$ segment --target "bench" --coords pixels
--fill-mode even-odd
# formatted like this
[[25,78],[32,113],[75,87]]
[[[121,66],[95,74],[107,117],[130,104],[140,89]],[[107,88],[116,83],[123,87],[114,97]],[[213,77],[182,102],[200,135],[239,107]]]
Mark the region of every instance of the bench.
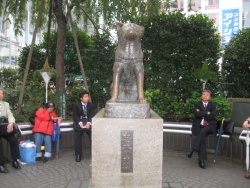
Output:
[[[192,130],[191,132],[192,125],[187,123],[186,124],[170,123],[164,123],[163,126],[163,132],[169,133],[184,134],[190,135],[190,142],[189,144],[191,148],[192,140]],[[233,139],[232,135],[229,135],[223,134],[222,133],[221,138],[229,139],[231,143],[230,144],[230,158],[232,161],[233,144]],[[218,134],[215,136],[217,137],[220,135]]]
[[[186,124],[170,123],[166,123],[166,121],[163,125],[163,133],[168,133],[183,134],[190,135],[190,142],[189,144],[191,148],[192,138],[192,130],[191,132],[192,125],[187,123]],[[33,134],[32,129],[33,127],[34,126],[27,123],[25,124],[18,124],[18,127],[20,131],[22,136],[31,135]],[[73,122],[71,121],[64,121],[63,123],[62,121],[60,128],[61,132],[72,132],[74,131],[73,126]],[[220,136],[223,138],[229,139],[231,142],[231,152],[230,157],[232,161],[233,140],[231,135],[227,135],[223,134]],[[220,134],[217,134],[217,138],[218,136]]]
[[[33,130],[32,132],[33,126],[33,125],[26,123],[24,124],[17,124],[17,128],[18,128],[21,134],[22,137],[23,135],[25,140],[26,139],[25,136],[28,136],[33,135]],[[60,127],[60,131],[63,132],[72,132],[74,131],[73,126],[73,122],[71,121],[65,121],[61,123]],[[30,139],[30,137],[27,138]]]
[[[33,134],[32,129],[33,129],[33,125],[29,124],[18,124],[17,126],[22,136],[30,135]],[[62,122],[60,126],[61,133],[62,132],[72,132],[74,131],[73,126],[73,122],[71,121],[64,121],[66,122]]]

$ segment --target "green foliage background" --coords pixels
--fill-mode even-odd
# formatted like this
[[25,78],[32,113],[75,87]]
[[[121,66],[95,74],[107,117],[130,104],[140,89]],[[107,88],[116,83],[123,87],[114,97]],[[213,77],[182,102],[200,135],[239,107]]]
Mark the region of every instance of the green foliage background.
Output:
[[224,80],[225,84],[224,86],[224,90],[228,92],[228,96],[230,97],[237,98],[249,98],[250,96],[249,88],[250,88],[250,48],[250,28],[246,28],[248,29],[244,29],[237,34],[226,47],[224,53],[224,58],[222,66],[222,73]]
[[[145,97],[147,101],[151,103],[151,108],[162,117],[166,120],[171,121],[192,121],[194,117],[194,103],[195,103],[201,100],[201,93],[199,92],[194,91],[190,97],[185,101],[178,102],[181,100],[178,97],[174,96],[165,95],[159,90],[147,90],[145,93]],[[231,106],[229,102],[225,97],[221,95],[216,95],[218,96],[212,96],[211,99],[212,102],[216,103],[217,107],[217,115],[216,120],[220,121],[224,118],[229,121],[232,109]]]
[[[169,12],[171,13],[157,15],[144,20],[143,24],[145,28],[144,36],[142,40],[143,49],[145,53],[145,57],[151,57],[146,59],[144,63],[146,71],[145,75],[145,89],[159,89],[163,94],[174,95],[180,100],[184,101],[189,97],[190,97],[193,91],[200,91],[202,85],[198,82],[194,73],[197,69],[201,69],[202,65],[206,61],[210,70],[216,73],[218,72],[217,60],[219,59],[220,51],[220,38],[215,27],[213,21],[209,19],[206,15],[201,14],[186,16],[180,12]],[[217,89],[217,83],[213,82],[210,87],[211,90],[216,91]]]
[[211,84],[207,85],[207,89],[210,89],[214,95],[213,99],[218,105],[218,109],[219,113],[217,118],[222,120],[222,117],[229,118],[231,111],[230,105],[224,96],[218,95],[218,91],[220,91],[219,82],[218,66],[217,61],[220,56],[220,38],[214,25],[213,21],[209,19],[206,15],[200,14],[187,16],[179,12],[168,12],[170,13],[157,15],[137,21],[146,28],[142,39],[142,43],[145,59],[144,63],[145,67],[145,94],[146,98],[151,104],[152,109],[156,111],[160,116],[169,121],[190,121],[193,117],[193,108],[194,102],[200,101],[200,93],[202,89],[202,83],[198,79],[211,80]]
[[[88,36],[83,32],[77,29],[77,36],[80,47],[84,69],[86,74],[93,103],[97,111],[104,107],[105,103],[110,97],[110,87],[112,80],[112,69],[114,61],[114,55],[115,45],[111,43],[108,34]],[[39,71],[43,67],[45,56],[44,50],[46,43],[44,42],[35,46],[33,54],[28,78],[25,91],[24,104],[20,115],[16,115],[17,121],[27,121],[30,114],[36,109],[43,105],[45,98],[45,89],[44,85],[41,85],[42,78]],[[67,34],[67,43],[65,61],[65,71],[66,77],[71,81],[67,88],[67,92],[68,94],[66,98],[67,112],[67,118],[72,119],[72,108],[74,103],[79,100],[78,95],[85,87],[81,82],[75,81],[75,77],[81,74],[76,50],[74,46],[72,33],[68,29]],[[23,49],[18,60],[19,70],[4,70],[3,74],[5,86],[7,90],[6,101],[10,101],[14,110],[17,103],[20,90],[22,77],[25,67],[30,46],[23,47]],[[49,57],[49,63],[53,73],[55,65],[55,60],[57,33],[53,31],[50,42],[51,43]],[[56,106],[59,107],[59,96],[50,90],[48,96],[48,100],[56,103]],[[55,81],[56,73],[52,76],[51,81]],[[14,78],[16,73],[18,78]],[[57,107],[57,113],[59,114],[59,110]],[[10,88],[9,85],[15,86]],[[14,71],[14,74],[9,71]],[[46,33],[44,38],[46,40]]]
[[[220,53],[220,39],[213,22],[206,16],[200,14],[189,16],[188,17],[179,12],[173,12],[173,13],[156,15],[151,17],[135,19],[137,23],[144,26],[145,30],[142,40],[142,46],[144,54],[145,78],[145,97],[151,103],[151,108],[167,121],[190,121],[192,118],[194,102],[200,100],[200,92],[202,88],[202,84],[197,81],[197,75],[194,73],[202,69],[209,71],[215,75],[219,72],[217,63]],[[112,43],[109,36],[105,34],[101,35],[88,36],[77,28],[77,36],[80,47],[81,55],[93,103],[97,112],[104,107],[106,101],[110,99],[110,87],[112,80],[112,68],[114,63],[115,51],[115,44]],[[28,116],[37,108],[43,104],[45,92],[45,88],[41,84],[42,79],[37,69],[41,69],[45,56],[44,51],[46,43],[44,41],[39,45],[35,46],[34,54],[32,59],[28,82],[25,90],[24,103],[21,116],[17,116],[19,121],[26,121]],[[67,114],[70,119],[72,115],[72,106],[78,99],[79,92],[84,89],[84,85],[79,82],[74,81],[75,75],[81,75],[76,51],[74,46],[72,34],[68,28],[67,33],[67,40],[65,60],[65,71],[66,77],[70,79],[71,83],[67,88]],[[226,101],[224,96],[214,96],[213,100],[218,104],[218,109],[221,113],[217,118],[226,117],[230,114],[230,106]],[[13,109],[17,103],[21,82],[19,77],[15,83],[15,87],[8,88],[9,92],[7,98],[13,105]],[[57,33],[53,32],[51,36],[50,47],[49,62],[52,69],[55,65],[55,60]],[[20,73],[24,70],[29,47],[24,47],[19,59]],[[208,87],[213,93],[217,93],[218,89],[218,81],[216,78]],[[49,92],[49,99],[57,103],[59,95]],[[55,80],[54,76],[51,81]],[[203,79],[209,79],[209,75],[208,77]]]

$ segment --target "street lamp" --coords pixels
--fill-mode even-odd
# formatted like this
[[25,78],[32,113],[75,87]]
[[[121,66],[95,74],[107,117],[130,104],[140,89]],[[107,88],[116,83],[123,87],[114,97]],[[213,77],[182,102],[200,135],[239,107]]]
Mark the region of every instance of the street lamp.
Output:
[[48,84],[51,78],[51,76],[49,72],[45,71],[44,72],[40,72],[41,75],[45,83],[46,91],[46,102],[47,104],[48,92]]

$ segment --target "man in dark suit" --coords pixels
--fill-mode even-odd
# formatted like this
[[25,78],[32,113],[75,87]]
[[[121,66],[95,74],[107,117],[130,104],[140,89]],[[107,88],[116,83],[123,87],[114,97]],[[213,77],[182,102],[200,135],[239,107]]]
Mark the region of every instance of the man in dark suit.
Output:
[[92,103],[89,102],[89,92],[85,91],[84,91],[79,94],[80,101],[75,104],[73,108],[73,116],[75,131],[75,150],[76,162],[80,162],[82,158],[82,135],[85,131],[88,136],[91,144],[91,125],[93,114],[93,107]]
[[202,92],[201,97],[201,101],[194,104],[194,113],[195,117],[192,126],[192,133],[195,137],[196,136],[189,151],[188,150],[187,155],[190,159],[194,151],[197,151],[199,156],[199,167],[205,169],[206,165],[204,161],[207,160],[206,149],[206,136],[210,134],[216,134],[216,115],[217,113],[216,108],[216,104],[211,102],[210,99],[211,95],[211,91],[209,90],[204,89]]

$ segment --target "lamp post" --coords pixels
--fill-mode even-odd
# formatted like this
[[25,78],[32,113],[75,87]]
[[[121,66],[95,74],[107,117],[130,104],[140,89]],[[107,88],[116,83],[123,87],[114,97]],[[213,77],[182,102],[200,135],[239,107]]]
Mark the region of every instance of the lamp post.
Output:
[[46,91],[46,102],[47,104],[48,92],[48,84],[51,78],[51,76],[49,72],[43,71],[45,72],[40,72],[41,75],[45,83]]

